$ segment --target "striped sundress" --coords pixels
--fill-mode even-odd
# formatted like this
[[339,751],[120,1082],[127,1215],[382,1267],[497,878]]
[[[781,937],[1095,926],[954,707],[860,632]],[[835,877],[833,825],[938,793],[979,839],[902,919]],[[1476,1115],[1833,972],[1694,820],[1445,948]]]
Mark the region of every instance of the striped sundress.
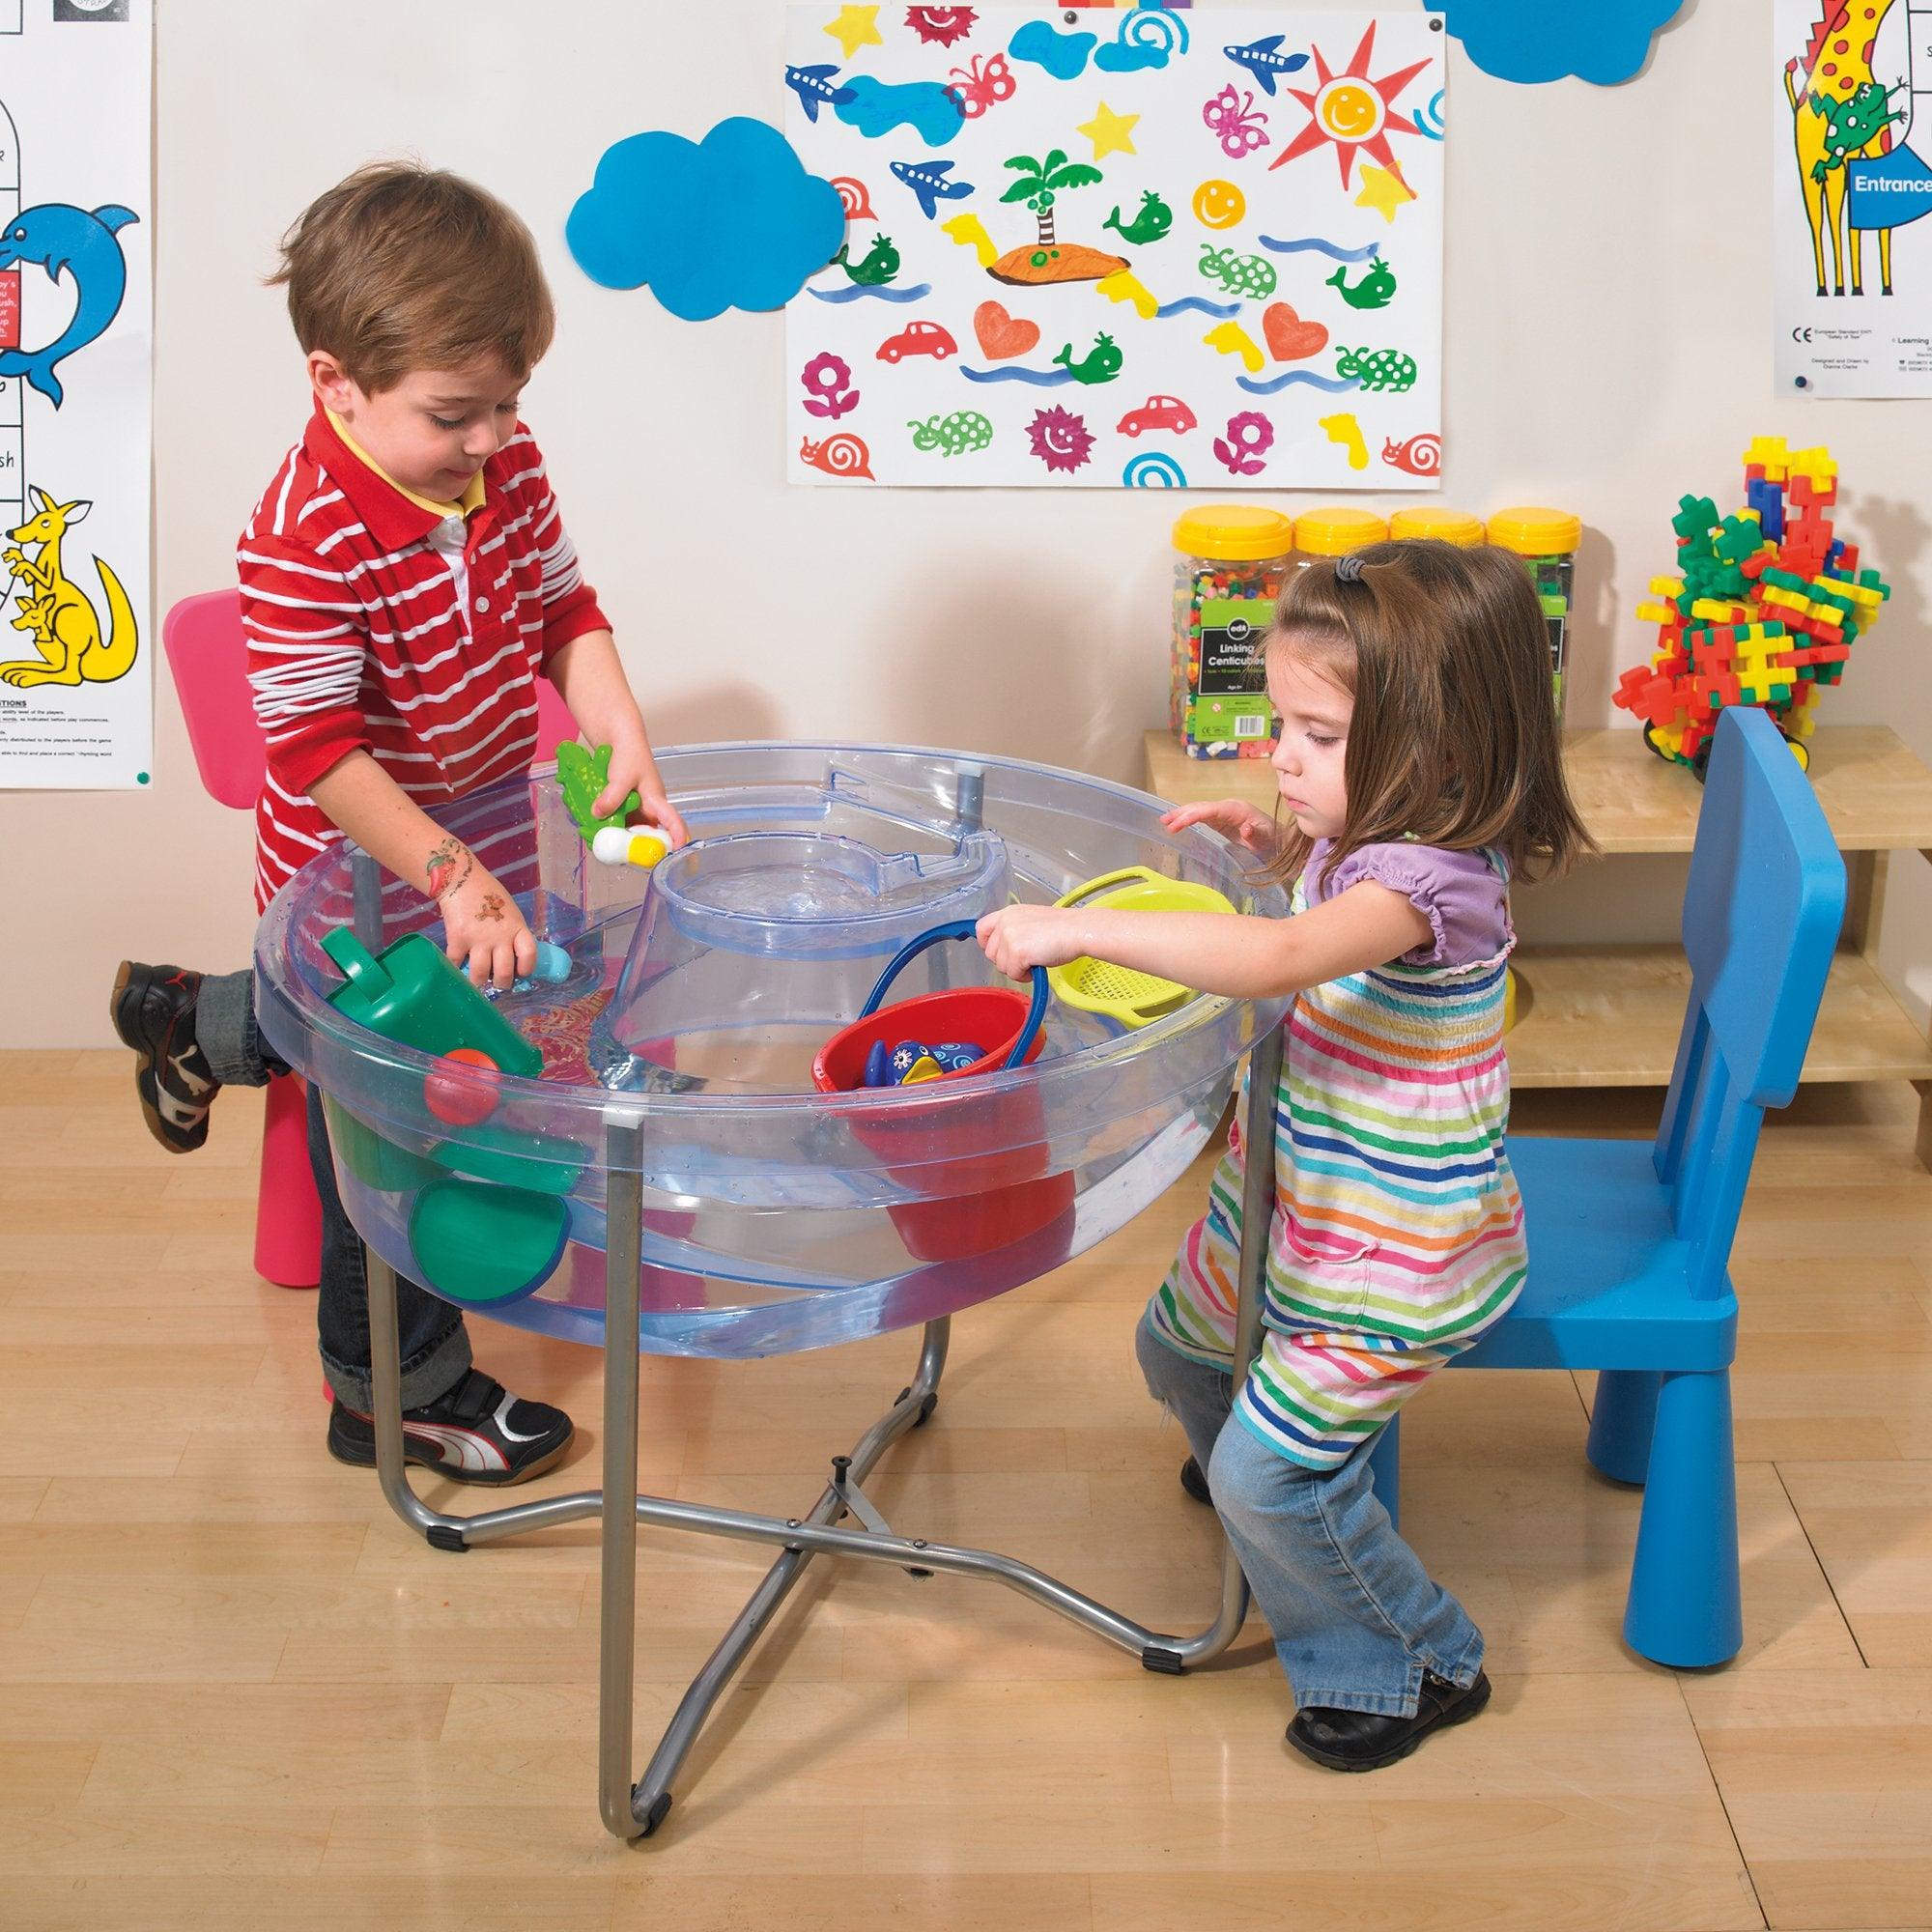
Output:
[[[1521,1203],[1504,1150],[1510,1088],[1502,1044],[1505,962],[1514,943],[1503,915],[1495,955],[1450,967],[1393,963],[1303,991],[1290,1012],[1275,1108],[1275,1204],[1266,1263],[1263,1345],[1234,1406],[1243,1425],[1280,1454],[1318,1470],[1337,1466],[1436,1370],[1472,1344],[1510,1307],[1526,1276]],[[1225,1369],[1233,1356],[1241,1219],[1243,1106],[1211,1183],[1208,1210],[1190,1230],[1147,1314],[1156,1336],[1187,1356]],[[1306,874],[1293,893],[1293,911],[1304,910]],[[1501,879],[1501,857],[1482,854]]]

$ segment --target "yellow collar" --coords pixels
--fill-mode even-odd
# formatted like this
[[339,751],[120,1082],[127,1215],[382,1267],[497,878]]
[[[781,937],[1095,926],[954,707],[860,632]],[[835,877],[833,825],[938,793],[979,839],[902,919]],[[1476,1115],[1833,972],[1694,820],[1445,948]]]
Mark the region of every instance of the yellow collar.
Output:
[[455,515],[466,516],[482,505],[487,495],[481,469],[469,480],[461,498],[454,501],[430,497],[409,489],[387,472],[353,437],[341,418],[331,411],[325,410],[327,419],[344,445],[368,469],[414,505],[439,518]]

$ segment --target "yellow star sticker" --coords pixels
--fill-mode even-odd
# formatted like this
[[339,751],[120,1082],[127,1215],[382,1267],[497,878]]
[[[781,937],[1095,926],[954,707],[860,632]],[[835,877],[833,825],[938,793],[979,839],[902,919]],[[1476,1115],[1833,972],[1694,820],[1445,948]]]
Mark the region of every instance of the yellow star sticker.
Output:
[[1399,206],[1415,198],[1399,172],[1364,162],[1362,168],[1363,190],[1355,197],[1355,205],[1381,213],[1385,220],[1392,224]]
[[1076,130],[1090,137],[1094,148],[1094,158],[1097,160],[1112,153],[1135,154],[1130,132],[1141,117],[1137,114],[1127,115],[1115,114],[1102,99],[1099,103],[1094,119],[1086,124],[1078,124]]
[[838,42],[844,60],[850,63],[860,46],[884,43],[877,27],[876,18],[879,9],[878,5],[845,5],[824,30]]

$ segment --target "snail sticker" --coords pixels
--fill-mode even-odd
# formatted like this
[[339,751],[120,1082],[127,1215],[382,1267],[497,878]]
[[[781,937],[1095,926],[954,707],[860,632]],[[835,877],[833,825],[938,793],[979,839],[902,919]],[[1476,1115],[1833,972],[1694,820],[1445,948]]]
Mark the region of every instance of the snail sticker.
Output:
[[1443,186],[1449,120],[1444,33],[1428,9],[1379,9],[1350,15],[1258,1],[1233,24],[1185,8],[1103,4],[1028,13],[1017,8],[793,7],[770,89],[802,169],[836,197],[843,227],[824,241],[786,313],[785,468],[800,486],[1432,491],[1440,485]]

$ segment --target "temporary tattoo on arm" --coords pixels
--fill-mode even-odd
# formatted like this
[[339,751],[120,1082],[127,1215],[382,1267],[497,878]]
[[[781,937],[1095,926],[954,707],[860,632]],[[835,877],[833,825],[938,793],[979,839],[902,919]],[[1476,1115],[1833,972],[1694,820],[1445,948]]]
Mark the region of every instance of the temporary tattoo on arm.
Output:
[[500,895],[495,893],[485,894],[480,905],[478,916],[482,919],[495,922],[502,920],[504,910],[504,902]]
[[439,902],[468,880],[472,867],[470,855],[461,841],[449,836],[432,851],[425,865],[429,895]]

